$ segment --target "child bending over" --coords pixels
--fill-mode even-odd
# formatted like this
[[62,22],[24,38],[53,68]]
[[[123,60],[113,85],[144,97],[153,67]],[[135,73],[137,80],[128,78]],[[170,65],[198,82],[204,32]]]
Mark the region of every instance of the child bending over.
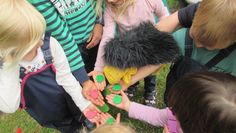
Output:
[[1,50],[0,54],[1,58],[0,89],[0,111],[11,113],[15,111],[18,108],[21,100],[21,107],[25,109],[33,118],[43,126],[57,129],[63,132],[68,132],[73,133],[76,129],[80,127],[85,115],[89,120],[94,121],[88,112],[94,111],[98,113],[99,112],[96,107],[83,97],[82,92],[82,88],[80,84],[72,74],[64,52],[59,43],[53,38],[51,38],[49,34],[44,34],[46,24],[42,15],[30,4],[25,0],[1,0],[0,8],[5,11],[0,13],[1,16],[0,21],[0,48]]
[[114,94],[109,95],[106,97],[109,103],[121,109],[125,110],[129,113],[129,117],[145,121],[152,125],[157,126],[162,126],[162,127],[166,125],[170,133],[231,133],[236,132],[236,113],[235,115],[236,107],[236,88],[235,90],[236,82],[236,78],[228,74],[213,72],[205,72],[201,73],[196,73],[187,75],[183,77],[173,85],[168,97],[170,108],[159,109],[142,105],[134,102],[130,102],[127,96],[122,91],[122,102],[119,104],[114,104],[113,102]]

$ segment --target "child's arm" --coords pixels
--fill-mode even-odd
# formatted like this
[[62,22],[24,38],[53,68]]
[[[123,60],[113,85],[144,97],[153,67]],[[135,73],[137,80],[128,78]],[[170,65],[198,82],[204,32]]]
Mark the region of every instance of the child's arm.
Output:
[[103,73],[104,63],[104,48],[106,44],[107,41],[115,36],[115,22],[112,16],[111,15],[111,9],[107,8],[104,14],[104,22],[105,24],[103,28],[103,32],[102,39],[100,43],[97,55],[94,71],[93,71],[88,75],[91,76],[92,76],[95,82],[95,83],[99,90],[103,90],[106,85],[105,79],[103,82],[99,83],[96,79],[97,75],[102,75],[104,77]]
[[173,32],[177,27],[182,26],[188,28],[190,28],[192,24],[195,13],[199,5],[199,3],[191,5],[190,5],[177,11],[169,16],[163,19],[158,22],[156,28],[162,31],[169,32]]
[[[131,83],[128,85],[123,82],[123,81],[122,79],[119,83],[121,86],[123,91],[127,90],[127,88],[135,83],[148,76],[156,71],[161,68],[162,65],[147,65],[149,66],[145,66],[140,68],[139,67],[137,73],[131,77]],[[114,87],[112,86],[108,87],[110,88]]]
[[51,49],[54,62],[53,63],[55,67],[56,71],[56,80],[58,84],[62,86],[65,90],[72,98],[75,103],[80,109],[82,111],[90,105],[91,103],[83,97],[82,92],[82,88],[79,83],[75,78],[70,71],[69,65],[63,50],[60,46],[60,45],[55,39],[51,37],[50,40],[51,43],[50,44]]
[[178,11],[176,11],[176,12],[165,18],[161,20],[157,23],[156,28],[161,31],[169,32],[169,33],[173,32],[176,28],[180,26],[180,25],[178,17]]
[[103,32],[102,39],[99,46],[97,57],[94,70],[96,71],[103,72],[104,64],[104,48],[106,44],[109,40],[115,36],[115,24],[116,26],[114,19],[111,15],[112,12],[110,8],[107,8],[104,14],[104,22],[105,24],[103,28]]
[[161,20],[166,17],[169,16],[169,13],[167,8],[162,1],[163,0],[148,0],[153,8],[155,13],[156,16],[157,14],[158,19]]
[[67,25],[53,4],[48,0],[28,0],[44,17],[46,21],[47,25],[47,31],[51,32],[51,35],[56,39],[57,39],[64,51],[70,66],[71,71],[75,77],[81,84],[86,81],[90,79],[87,75],[81,55],[76,42]]
[[13,66],[15,67],[7,68],[0,69],[0,112],[3,111],[1,112],[7,113],[11,113],[15,112],[18,108],[20,103],[20,95],[21,89],[19,79],[19,67],[17,66]]
[[141,120],[146,122],[152,125],[157,126],[164,126],[167,122],[168,119],[167,114],[167,110],[165,109],[159,109],[143,105],[134,102],[130,102],[128,98],[124,92],[122,90],[121,94],[122,98],[120,103],[115,103],[117,100],[114,98],[118,95],[111,94],[106,97],[106,98],[110,104],[114,106],[124,110],[128,112],[129,113],[129,117]]

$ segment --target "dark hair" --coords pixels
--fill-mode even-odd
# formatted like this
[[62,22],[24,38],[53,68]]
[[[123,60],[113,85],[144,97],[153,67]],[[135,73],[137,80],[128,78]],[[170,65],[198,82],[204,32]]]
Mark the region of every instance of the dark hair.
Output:
[[185,76],[175,83],[172,88],[168,96],[171,109],[179,121],[182,129],[184,133],[236,133],[236,77],[232,76],[228,74],[213,72],[200,72],[202,73],[189,74]]

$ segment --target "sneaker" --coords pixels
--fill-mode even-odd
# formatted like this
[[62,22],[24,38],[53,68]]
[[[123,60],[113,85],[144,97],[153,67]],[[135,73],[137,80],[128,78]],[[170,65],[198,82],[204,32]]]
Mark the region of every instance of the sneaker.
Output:
[[132,86],[128,88],[126,92],[125,90],[125,93],[128,97],[130,99],[134,97],[134,93],[136,92],[137,88],[136,86]]
[[144,96],[144,104],[148,106],[155,106],[156,104],[156,92],[154,91],[150,93],[145,93]]

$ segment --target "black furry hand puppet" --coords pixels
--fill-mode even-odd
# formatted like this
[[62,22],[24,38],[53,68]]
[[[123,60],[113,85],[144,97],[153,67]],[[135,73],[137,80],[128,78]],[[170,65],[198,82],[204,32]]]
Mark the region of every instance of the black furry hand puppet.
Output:
[[150,23],[142,23],[137,27],[131,30],[117,36],[110,40],[105,47],[105,62],[104,73],[109,83],[112,84],[119,83],[121,79],[128,86],[131,82],[131,77],[136,74],[138,68],[149,65],[158,65],[171,62],[175,60],[179,55],[179,49],[175,41],[172,36],[167,33],[159,31]]
[[179,55],[179,49],[176,42],[170,34],[157,30],[150,22],[145,22],[147,23],[142,23],[138,26],[135,28],[117,36],[110,40],[105,47],[105,64],[109,66],[115,67],[122,70],[125,69],[133,67],[140,67],[148,65],[157,65],[174,61]]

